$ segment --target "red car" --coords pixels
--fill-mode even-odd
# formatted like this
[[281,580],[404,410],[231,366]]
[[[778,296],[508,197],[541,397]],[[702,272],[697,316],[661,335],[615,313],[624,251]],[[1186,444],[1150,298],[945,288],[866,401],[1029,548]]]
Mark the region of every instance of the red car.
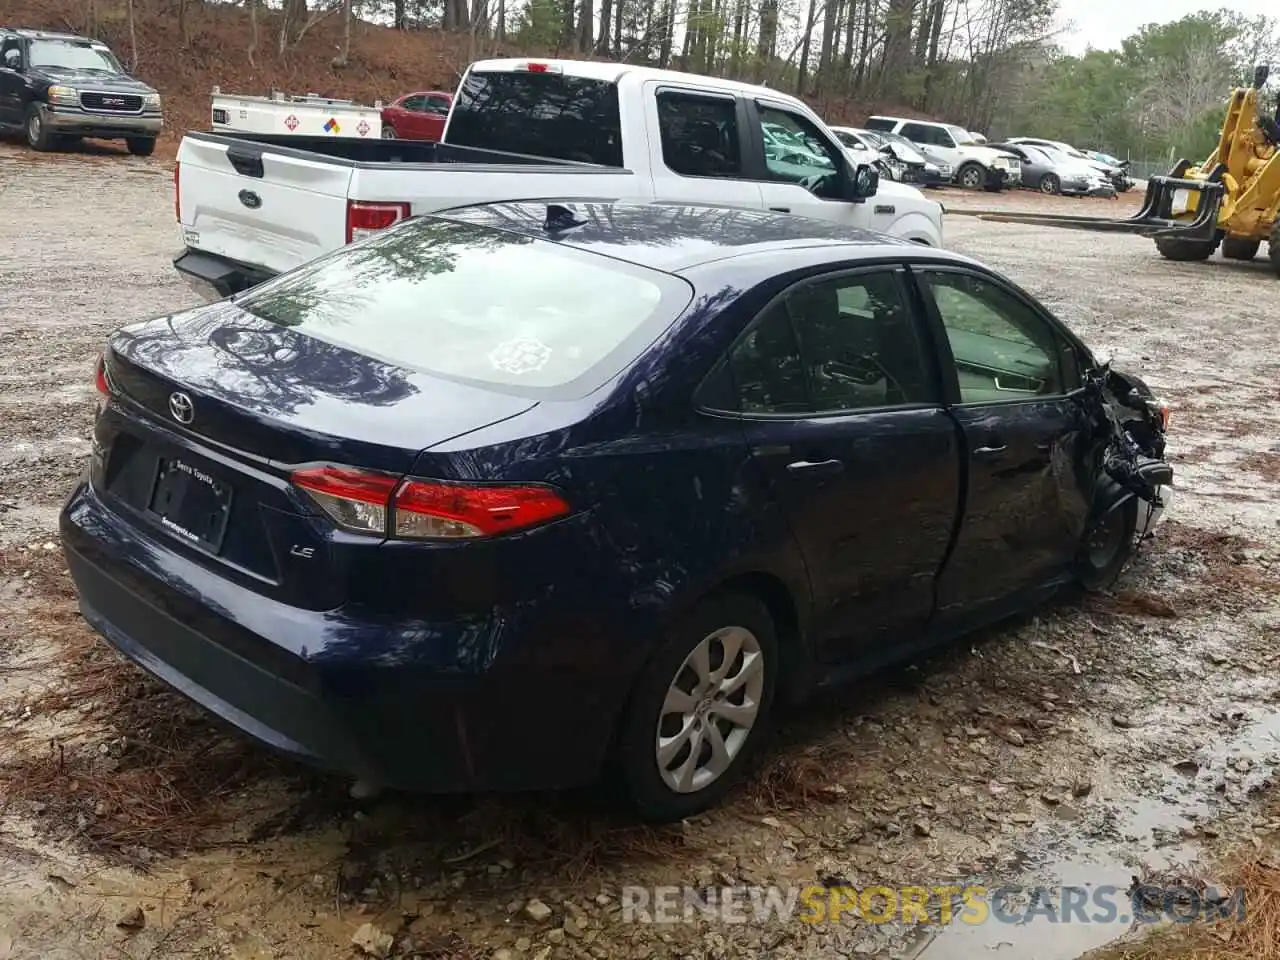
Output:
[[442,136],[446,119],[452,104],[452,93],[438,91],[427,91],[404,94],[381,110],[382,138],[439,141]]

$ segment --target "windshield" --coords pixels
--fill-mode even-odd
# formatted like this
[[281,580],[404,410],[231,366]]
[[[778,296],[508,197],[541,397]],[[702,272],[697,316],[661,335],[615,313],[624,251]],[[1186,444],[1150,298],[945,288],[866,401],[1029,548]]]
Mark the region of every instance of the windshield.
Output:
[[964,129],[953,125],[946,125],[946,129],[951,133],[957,145],[976,145],[976,142],[970,133]]
[[254,315],[330,343],[404,367],[451,378],[511,389],[515,392],[546,390],[571,384],[613,357],[588,390],[599,386],[660,335],[690,301],[690,286],[678,278],[533,237],[444,220],[412,219],[251,289],[235,302]]
[[623,167],[622,142],[617,88],[614,83],[553,73],[509,72],[469,72],[456,96],[445,135],[447,143],[479,148],[615,167]]
[[81,42],[42,39],[30,41],[30,65],[37,67],[49,67],[73,70],[93,70],[114,73],[123,73],[122,67],[108,49]]

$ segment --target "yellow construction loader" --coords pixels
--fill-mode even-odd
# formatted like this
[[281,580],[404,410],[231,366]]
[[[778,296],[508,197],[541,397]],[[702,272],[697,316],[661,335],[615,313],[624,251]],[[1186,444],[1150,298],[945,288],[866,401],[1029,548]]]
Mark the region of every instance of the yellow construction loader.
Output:
[[1150,178],[1140,213],[1130,218],[1118,220],[1084,217],[994,213],[981,215],[982,219],[1114,232],[1129,232],[1152,237],[1160,254],[1173,261],[1207,260],[1220,246],[1225,259],[1252,260],[1266,241],[1272,266],[1280,273],[1280,97],[1272,115],[1263,112],[1259,96],[1269,74],[1267,66],[1256,67],[1252,86],[1233,89],[1217,147],[1199,166],[1180,159],[1169,175]]

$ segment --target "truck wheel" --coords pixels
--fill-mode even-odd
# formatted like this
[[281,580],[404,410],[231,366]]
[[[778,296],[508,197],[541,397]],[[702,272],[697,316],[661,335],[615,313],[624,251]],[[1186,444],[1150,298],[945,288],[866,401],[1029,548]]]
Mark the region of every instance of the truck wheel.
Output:
[[1041,193],[1048,195],[1058,195],[1061,191],[1060,179],[1052,173],[1048,173],[1043,176],[1039,183],[1039,189]]
[[126,139],[126,145],[131,155],[145,157],[151,156],[154,152],[156,144],[156,138],[146,138],[132,137]]
[[28,106],[26,126],[26,133],[28,144],[37,151],[49,151],[55,149],[57,144],[57,137],[48,130],[41,104],[33,103]]
[[1076,560],[1076,580],[1087,592],[1100,592],[1109,589],[1114,583],[1133,553],[1139,501],[1135,496],[1123,504],[1100,517],[1086,534]]
[[1261,241],[1239,238],[1227,237],[1222,241],[1221,250],[1223,258],[1244,261],[1251,261],[1256,257],[1261,245]]
[[1154,240],[1158,251],[1166,259],[1183,262],[1207,260],[1211,257],[1218,245],[1218,240],[1195,240],[1173,237],[1159,237]]
[[670,633],[642,671],[622,713],[613,762],[619,785],[633,809],[644,820],[663,822],[675,821],[708,809],[723,797],[768,732],[770,710],[779,669],[779,646],[772,617],[762,601],[747,593],[732,592],[709,596],[696,606]]
[[957,175],[957,182],[966,189],[977,190],[983,186],[986,175],[985,167],[976,162],[968,162],[961,167]]

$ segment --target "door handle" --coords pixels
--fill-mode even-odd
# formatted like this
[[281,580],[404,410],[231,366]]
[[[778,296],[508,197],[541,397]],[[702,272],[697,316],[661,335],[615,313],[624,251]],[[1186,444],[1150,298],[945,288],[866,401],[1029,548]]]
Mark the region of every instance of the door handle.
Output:
[[772,207],[768,208],[772,211],[791,213],[791,207],[776,206],[778,207]]
[[983,458],[994,458],[999,456],[1007,450],[1007,445],[1001,445],[997,446],[987,446],[979,447],[974,450],[974,455]]
[[819,462],[803,461],[796,461],[787,465],[787,471],[791,474],[802,474],[816,476],[828,476],[837,474],[843,471],[844,465],[842,461],[837,459],[831,459]]

